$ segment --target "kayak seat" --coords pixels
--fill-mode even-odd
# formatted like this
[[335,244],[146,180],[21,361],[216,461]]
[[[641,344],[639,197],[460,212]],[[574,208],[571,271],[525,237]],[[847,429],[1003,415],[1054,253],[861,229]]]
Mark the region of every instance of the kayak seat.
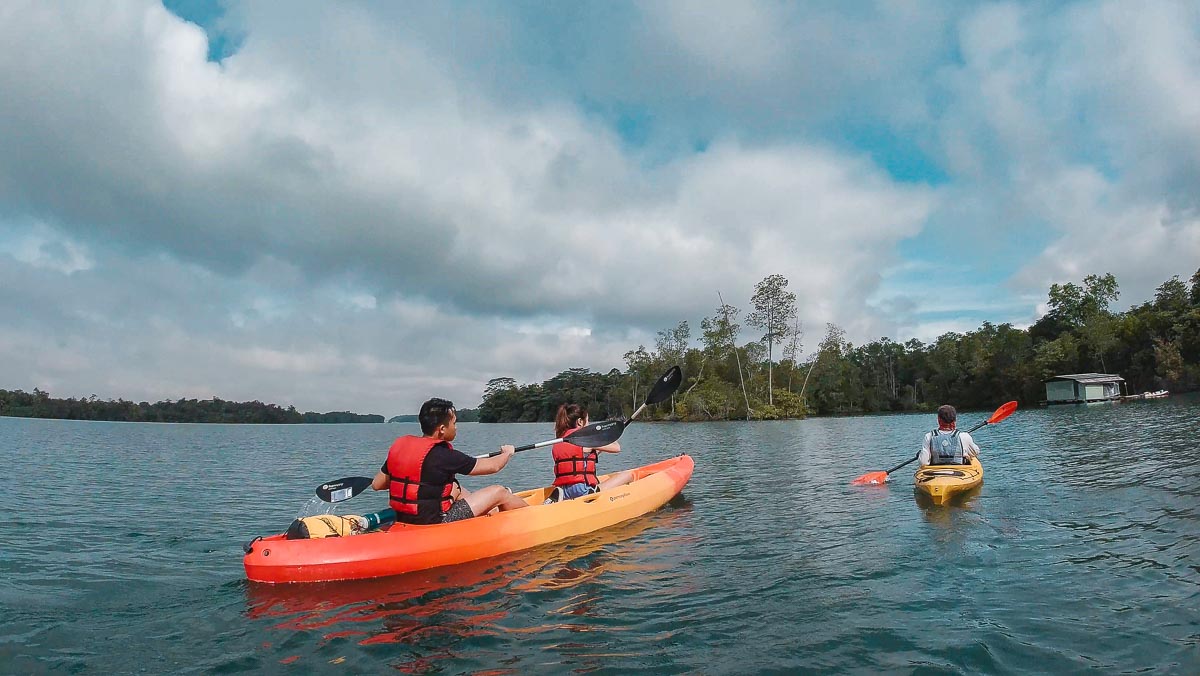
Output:
[[562,501],[563,495],[561,488],[556,486],[552,489],[547,498],[542,504],[553,504]]

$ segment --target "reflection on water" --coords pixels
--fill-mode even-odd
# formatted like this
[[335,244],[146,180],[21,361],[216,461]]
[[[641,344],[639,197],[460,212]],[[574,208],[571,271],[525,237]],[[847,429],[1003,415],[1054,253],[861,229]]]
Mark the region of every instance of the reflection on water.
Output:
[[[945,507],[947,512],[955,508],[970,508],[979,496],[983,489],[983,484],[959,493],[952,494],[941,507]],[[938,505],[934,503],[931,497],[927,493],[917,490],[914,486],[913,493],[916,504],[925,512],[931,512],[936,514]]]
[[[946,507],[923,504],[907,471],[886,486],[851,487],[852,477],[909,459],[933,420],[926,414],[751,423],[637,424],[624,432],[621,455],[605,459],[605,470],[640,466],[686,450],[697,462],[683,499],[618,527],[486,561],[375,580],[307,585],[253,585],[245,582],[240,546],[252,536],[282,531],[324,479],[374,471],[401,425],[234,426],[114,424],[0,419],[0,459],[22,475],[0,492],[0,511],[10,516],[0,534],[0,665],[5,673],[84,672],[278,672],[284,663],[303,671],[449,673],[739,673],[764,671],[814,673],[1200,673],[1200,396],[1175,397],[1129,405],[1025,409],[976,435],[988,473],[984,484]],[[512,441],[545,438],[549,425],[467,425],[460,426],[463,449],[482,450]],[[528,453],[510,463],[499,480],[516,488],[545,485],[552,475],[548,456]],[[361,514],[385,507],[387,497],[368,492],[341,507]],[[469,477],[469,489],[497,480]]]

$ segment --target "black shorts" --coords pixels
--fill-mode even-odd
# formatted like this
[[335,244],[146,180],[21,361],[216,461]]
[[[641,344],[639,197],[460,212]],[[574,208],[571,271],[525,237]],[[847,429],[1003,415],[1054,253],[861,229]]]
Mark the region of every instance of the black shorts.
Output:
[[456,521],[472,518],[475,516],[468,502],[464,499],[459,499],[454,501],[449,509],[442,516],[441,523],[450,523]]

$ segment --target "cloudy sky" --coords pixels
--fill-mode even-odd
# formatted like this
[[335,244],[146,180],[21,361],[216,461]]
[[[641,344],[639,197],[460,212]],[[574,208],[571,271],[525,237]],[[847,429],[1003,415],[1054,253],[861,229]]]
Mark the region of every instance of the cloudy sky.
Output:
[[886,335],[900,341],[974,329],[984,320],[1026,325],[1037,318],[1049,285],[1112,271],[1121,285],[1120,309],[1144,301],[1172,274],[1187,278],[1200,266],[1200,6],[1194,2],[835,2],[469,3],[157,1],[55,2],[0,2],[0,388],[139,400],[209,396],[389,415],[412,412],[430,395],[476,406],[486,380],[502,375],[536,383],[568,367],[620,368],[622,354],[683,319],[695,327],[718,306],[717,292],[744,309],[756,281],[776,272],[790,279],[811,349],[832,320],[857,344]]

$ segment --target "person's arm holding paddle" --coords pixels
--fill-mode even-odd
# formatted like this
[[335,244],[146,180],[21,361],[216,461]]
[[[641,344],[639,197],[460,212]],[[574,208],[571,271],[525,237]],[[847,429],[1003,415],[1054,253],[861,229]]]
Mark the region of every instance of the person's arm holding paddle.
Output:
[[468,474],[471,476],[480,476],[493,474],[499,472],[505,467],[515,454],[515,446],[507,444],[500,447],[500,454],[493,456],[482,458],[477,458],[475,466]]
[[959,433],[962,440],[964,458],[979,457],[980,448],[971,435],[970,432],[964,431]]
[[[934,431],[926,434],[926,440],[921,451],[915,456],[885,471],[869,472],[858,477],[851,482],[852,485],[886,484],[889,474],[913,462],[920,460],[923,467],[932,459],[932,447]],[[979,448],[970,437],[971,433],[988,425],[996,424],[1007,418],[1017,409],[1018,405],[1017,401],[1009,401],[998,408],[987,420],[982,422],[963,433],[970,442],[971,453],[977,457]],[[939,431],[942,426],[939,421]]]
[[[504,455],[510,446],[502,446],[501,450],[471,457],[452,450],[448,443],[450,437],[445,434],[455,427],[456,416],[450,409],[426,422],[436,436],[418,444],[417,455],[426,457],[422,461],[422,476],[425,463],[429,461],[434,474],[431,481],[413,479],[413,467],[402,473],[408,483],[428,484],[438,488],[440,480],[446,479],[450,498],[466,497],[470,494],[456,482],[454,475],[466,475],[473,472],[477,461]],[[335,503],[350,499],[369,488],[383,490],[395,487],[396,474],[401,468],[391,469],[392,452],[400,446],[413,446],[412,437],[402,437],[394,442],[388,458],[375,478],[362,476],[352,476],[322,483],[315,491],[316,496],[324,502]],[[620,420],[605,420],[583,426],[572,431],[573,443],[585,448],[599,448],[609,446],[618,440],[628,423]],[[513,447],[511,454],[554,445],[563,442],[561,438]],[[437,403],[439,408],[453,405],[443,400],[430,400],[427,404]],[[422,431],[429,435],[425,422],[422,422]],[[447,420],[447,424],[435,423],[443,419]],[[678,374],[678,367],[673,367],[672,372]],[[438,444],[439,439],[446,440],[445,444]]]
[[[513,457],[515,446],[506,444],[500,447],[500,454],[484,458],[476,459],[475,465],[467,474],[471,476],[481,476],[494,474],[502,470]],[[372,482],[372,488],[377,491],[387,489],[391,481],[387,475],[382,469],[375,476]],[[459,485],[458,491],[467,495],[471,494]]]
[[423,437],[405,436],[394,441],[383,466],[372,482],[373,489],[389,491],[389,505],[397,514],[396,521],[419,525],[453,522],[486,514],[497,508],[501,511],[520,509],[528,506],[527,502],[516,497],[504,486],[494,485],[469,492],[458,486],[455,475],[483,475],[496,473],[507,464],[516,450],[510,445],[503,446],[499,452],[479,458],[472,457],[455,450],[451,444],[457,434],[457,414],[451,401],[435,398],[424,403],[418,416]]
[[561,496],[567,499],[573,499],[611,488],[627,484],[634,480],[634,475],[627,471],[615,473],[601,483],[597,474],[597,457],[599,452],[620,453],[620,445],[618,441],[593,446],[579,441],[573,444],[571,440],[578,431],[586,428],[590,422],[586,407],[580,404],[568,403],[560,406],[556,416],[556,435],[565,440],[554,446],[551,453],[555,478],[554,486],[558,489]]
[[619,442],[613,442],[613,443],[603,446],[590,449],[589,450],[600,452],[615,453],[620,453],[621,449]]

